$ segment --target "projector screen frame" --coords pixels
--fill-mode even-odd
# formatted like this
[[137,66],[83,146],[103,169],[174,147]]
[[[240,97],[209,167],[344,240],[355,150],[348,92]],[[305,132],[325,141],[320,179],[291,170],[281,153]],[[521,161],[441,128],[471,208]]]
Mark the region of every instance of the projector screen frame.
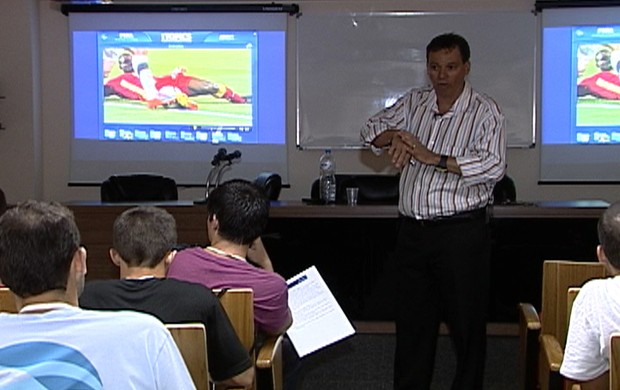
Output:
[[61,6],[61,11],[65,16],[72,12],[211,12],[221,12],[225,13],[236,12],[248,13],[257,12],[288,13],[290,15],[295,15],[299,14],[299,4],[278,4],[274,3],[258,4],[111,4],[81,4],[63,3]]
[[[273,3],[269,4],[196,4],[190,5],[168,4],[76,4],[66,3],[61,5],[62,13],[66,15],[73,12],[78,13],[120,14],[125,13],[129,16],[133,13],[167,13],[173,15],[179,15],[186,13],[204,14],[209,13],[223,13],[234,14],[263,13],[267,14],[284,13],[291,15],[299,14],[299,6],[295,4],[282,5]],[[73,187],[84,187],[99,186],[104,177],[88,180],[80,179],[76,180],[72,178],[67,184]],[[288,168],[282,171],[267,164],[264,169],[260,168],[251,168],[252,172],[257,170],[256,174],[263,172],[278,172],[286,181],[282,187],[288,187]],[[181,179],[176,181],[179,187],[203,187],[204,179],[192,180]],[[136,173],[135,169],[123,170],[114,173]],[[155,166],[152,173],[171,175],[166,172],[161,172]],[[235,144],[226,144],[220,145],[234,150]],[[230,170],[230,174],[235,175],[239,173],[238,168]],[[253,179],[246,174],[241,176],[249,179]],[[140,172],[147,172],[139,169]]]

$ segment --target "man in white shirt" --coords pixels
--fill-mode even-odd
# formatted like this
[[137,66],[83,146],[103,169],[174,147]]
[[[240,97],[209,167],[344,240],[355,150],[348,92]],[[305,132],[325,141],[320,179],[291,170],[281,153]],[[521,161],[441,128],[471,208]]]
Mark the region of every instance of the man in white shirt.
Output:
[[80,235],[71,212],[59,204],[34,201],[26,201],[7,211],[0,219],[0,277],[14,294],[18,314],[0,313],[0,388],[42,388],[53,389],[76,388],[103,389],[195,389],[194,385],[175,343],[166,328],[155,318],[145,314],[130,312],[101,312],[78,309],[78,297],[83,288],[86,271],[86,249],[80,246]]
[[592,280],[583,285],[573,305],[572,309],[563,361],[559,372],[573,383],[579,383],[582,390],[608,389],[609,383],[609,366],[610,336],[612,332],[620,331],[620,275],[620,218],[620,201],[609,206],[600,218],[598,224],[598,230],[599,244],[597,248],[597,256],[600,262],[605,265],[609,274],[614,277],[609,278]]

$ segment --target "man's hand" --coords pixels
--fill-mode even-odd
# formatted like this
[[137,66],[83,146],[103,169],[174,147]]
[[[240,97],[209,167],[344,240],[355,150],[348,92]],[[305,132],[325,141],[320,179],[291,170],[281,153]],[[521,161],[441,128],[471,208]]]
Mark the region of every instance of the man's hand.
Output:
[[260,237],[259,237],[249,246],[247,254],[247,259],[254,263],[258,265],[265,270],[273,272],[273,266],[264,246]]
[[408,147],[408,151],[413,159],[420,162],[424,164],[435,165],[439,156],[435,153],[429,150],[425,145],[420,142],[418,138],[413,136],[409,134],[411,138],[407,141]]
[[415,138],[411,133],[404,131],[398,131],[393,133],[389,147],[388,152],[392,159],[392,163],[396,168],[401,169],[408,164],[413,155],[416,146],[414,142]]

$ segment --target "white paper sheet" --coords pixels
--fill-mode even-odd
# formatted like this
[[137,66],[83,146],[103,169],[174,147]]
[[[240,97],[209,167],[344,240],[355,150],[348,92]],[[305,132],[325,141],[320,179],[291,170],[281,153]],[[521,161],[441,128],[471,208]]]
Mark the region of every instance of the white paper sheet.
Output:
[[288,301],[293,317],[293,323],[287,333],[298,354],[302,357],[324,347],[354,334],[354,329],[316,268],[313,266],[287,280],[289,297]]

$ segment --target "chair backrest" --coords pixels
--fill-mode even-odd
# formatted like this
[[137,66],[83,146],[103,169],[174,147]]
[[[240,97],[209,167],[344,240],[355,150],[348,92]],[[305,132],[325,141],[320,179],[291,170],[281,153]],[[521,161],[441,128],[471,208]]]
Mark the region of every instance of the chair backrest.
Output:
[[14,297],[9,288],[5,287],[0,287],[0,312],[17,313],[17,309],[15,305]]
[[255,337],[253,299],[253,290],[249,288],[237,288],[231,289],[213,290],[214,294],[219,297],[220,303],[227,314],[235,331],[246,350],[251,351],[253,346]]
[[169,330],[181,354],[195,385],[197,390],[206,390],[210,389],[210,384],[208,372],[208,366],[206,338],[206,332],[204,324],[200,323],[190,323],[186,324],[166,324],[167,329]]
[[609,374],[610,380],[610,389],[620,389],[620,332],[616,332],[611,334],[610,339],[610,370]]
[[[257,390],[283,390],[282,361],[282,351],[281,344],[283,335],[268,336],[263,340],[259,350],[255,350],[255,336],[253,290],[249,288],[236,288],[232,289],[214,289],[213,292],[218,298],[243,346],[248,350],[255,364],[256,374],[255,380],[249,389]],[[224,389],[221,385],[216,385],[217,390]]]
[[496,183],[493,190],[494,204],[497,205],[502,205],[514,203],[516,202],[516,187],[514,182],[508,175],[504,175],[504,176],[500,181]]
[[[214,289],[213,292],[218,298],[244,348],[249,351],[253,362],[256,360],[254,348],[255,335],[254,320],[253,297],[253,290],[249,288],[237,288],[233,289]],[[256,381],[248,389],[256,389]],[[216,385],[216,390],[224,389],[225,387]]]
[[543,265],[542,301],[541,304],[542,313],[541,324],[541,334],[549,334],[554,336],[564,349],[568,326],[567,296],[567,292],[570,287],[579,287],[589,280],[596,278],[601,278],[606,276],[606,270],[603,264],[598,262],[587,262],[552,260],[546,260]]
[[567,292],[567,330],[570,323],[570,318],[572,311],[573,304],[577,296],[581,289],[581,287],[570,287]]
[[254,183],[265,191],[265,193],[269,200],[272,201],[278,200],[281,190],[282,185],[282,181],[281,176],[275,173],[269,172],[261,172],[257,177]]
[[106,202],[129,202],[152,201],[169,201],[178,200],[178,192],[176,182],[170,178],[153,174],[131,174],[127,175],[113,175],[103,182],[101,186],[101,201]]

